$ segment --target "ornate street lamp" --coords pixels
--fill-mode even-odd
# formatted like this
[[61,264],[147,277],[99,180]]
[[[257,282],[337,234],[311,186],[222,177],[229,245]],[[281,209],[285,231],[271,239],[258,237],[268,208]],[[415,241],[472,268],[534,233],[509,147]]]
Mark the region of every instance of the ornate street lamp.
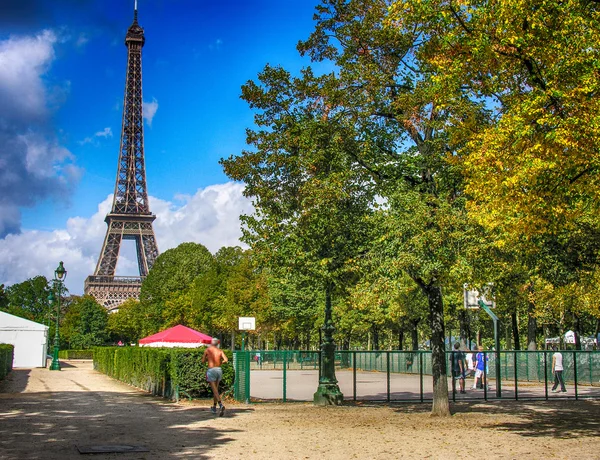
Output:
[[47,322],[48,332],[47,341],[46,354],[49,354],[50,350],[50,338],[49,334],[50,328],[51,316],[53,303],[55,302],[54,292],[52,287],[47,298],[48,302]]
[[[62,289],[62,285],[66,276],[67,272],[64,267],[62,260],[58,267],[55,271],[55,276],[53,280],[53,288],[57,288],[57,304],[56,323],[54,343],[53,358],[50,368],[50,370],[61,370],[61,369],[58,357],[59,351],[59,323],[60,305],[60,301]],[[50,295],[49,298],[50,301]]]

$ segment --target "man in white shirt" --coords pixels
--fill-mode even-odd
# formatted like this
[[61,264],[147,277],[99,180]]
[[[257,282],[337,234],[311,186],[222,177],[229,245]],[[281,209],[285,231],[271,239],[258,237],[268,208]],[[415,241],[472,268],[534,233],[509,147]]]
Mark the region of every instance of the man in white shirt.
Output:
[[561,387],[561,392],[567,392],[564,382],[562,374],[563,374],[563,359],[562,354],[558,351],[556,346],[552,346],[554,352],[552,360],[552,371],[554,375],[555,380],[552,389],[554,393],[558,392],[558,388],[559,382]]

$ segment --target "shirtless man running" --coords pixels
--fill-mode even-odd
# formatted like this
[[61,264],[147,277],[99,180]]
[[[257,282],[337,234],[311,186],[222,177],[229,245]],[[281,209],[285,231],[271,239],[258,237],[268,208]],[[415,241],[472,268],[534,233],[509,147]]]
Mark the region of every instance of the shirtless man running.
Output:
[[208,369],[206,373],[206,378],[210,385],[213,393],[213,405],[211,408],[211,412],[215,414],[217,413],[216,405],[219,404],[219,416],[223,415],[226,407],[223,405],[219,394],[218,387],[222,377],[222,373],[221,364],[229,361],[223,351],[218,346],[220,341],[216,338],[213,338],[211,342],[211,346],[206,349],[202,358],[203,363],[208,362]]

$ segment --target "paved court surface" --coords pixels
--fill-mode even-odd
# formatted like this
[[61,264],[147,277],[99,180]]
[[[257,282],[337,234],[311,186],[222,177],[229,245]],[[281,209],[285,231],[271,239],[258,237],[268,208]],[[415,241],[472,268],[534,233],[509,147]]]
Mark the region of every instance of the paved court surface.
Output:
[[[429,404],[382,405],[365,402],[337,407],[317,407],[307,403],[287,404],[231,404],[223,418],[210,415],[207,401],[173,403],[151,396],[94,371],[90,362],[69,362],[57,373],[46,369],[14,370],[0,385],[0,460],[33,459],[241,459],[326,459],[330,460],[407,458],[412,459],[480,459],[483,455],[497,459],[600,458],[600,401],[558,401],[527,403],[506,401],[491,403],[456,402],[452,407],[455,414],[450,418],[431,418]],[[80,455],[77,446],[133,445],[147,448],[148,452],[133,453]],[[361,385],[380,385],[373,377],[361,376]],[[305,376],[314,382],[315,373]],[[473,439],[477,439],[477,448],[473,448]]]
[[[252,369],[250,392],[252,398],[266,400],[283,400],[283,370],[262,370]],[[286,375],[286,400],[311,401],[318,384],[318,370],[287,370]],[[357,371],[356,384],[356,399],[364,401],[385,401],[387,397],[387,376],[385,372],[369,371]],[[390,401],[421,401],[421,381],[418,375],[390,373]],[[544,383],[532,382],[518,382],[517,389],[519,398],[525,399],[530,398],[545,398],[546,391]],[[352,400],[354,396],[353,375],[352,370],[335,370],[338,384],[346,400]],[[466,379],[466,394],[460,394],[457,386],[456,400],[484,399],[485,395],[484,390],[472,390],[473,379]],[[548,399],[575,399],[575,392],[572,385],[567,385],[567,393],[551,393],[552,382],[548,382]],[[578,396],[600,398],[600,386],[579,385]],[[424,374],[422,387],[423,399],[432,400],[432,377]],[[504,381],[502,385],[502,398],[515,399],[515,390],[514,381]],[[490,388],[487,393],[488,398],[496,398],[495,380],[490,380]],[[452,383],[450,378],[447,384],[451,392]]]

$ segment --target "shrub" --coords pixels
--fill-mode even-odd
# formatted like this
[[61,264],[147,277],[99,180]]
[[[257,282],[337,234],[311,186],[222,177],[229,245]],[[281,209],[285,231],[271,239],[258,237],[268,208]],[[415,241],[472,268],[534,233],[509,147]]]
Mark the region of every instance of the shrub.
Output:
[[[94,368],[99,371],[109,376],[157,395],[170,398],[177,398],[180,394],[193,398],[211,397],[210,387],[205,379],[207,365],[200,362],[205,348],[195,349],[134,347],[99,347],[94,349]],[[220,391],[227,391],[233,386],[234,376],[231,351],[224,351],[230,362],[223,364],[223,379],[221,383]]]
[[[205,377],[207,369],[207,364],[200,361],[204,352],[204,348],[200,349],[171,349],[171,378],[175,385],[177,385],[181,394],[193,398],[212,397],[210,386]],[[223,350],[229,361],[222,366],[223,376],[219,389],[220,393],[229,391],[233,386],[234,380],[233,355],[230,350]]]
[[14,346],[10,344],[0,344],[0,380],[4,379],[12,369],[13,360],[14,354]]
[[68,360],[85,359],[93,359],[93,350],[59,350],[59,358]]

